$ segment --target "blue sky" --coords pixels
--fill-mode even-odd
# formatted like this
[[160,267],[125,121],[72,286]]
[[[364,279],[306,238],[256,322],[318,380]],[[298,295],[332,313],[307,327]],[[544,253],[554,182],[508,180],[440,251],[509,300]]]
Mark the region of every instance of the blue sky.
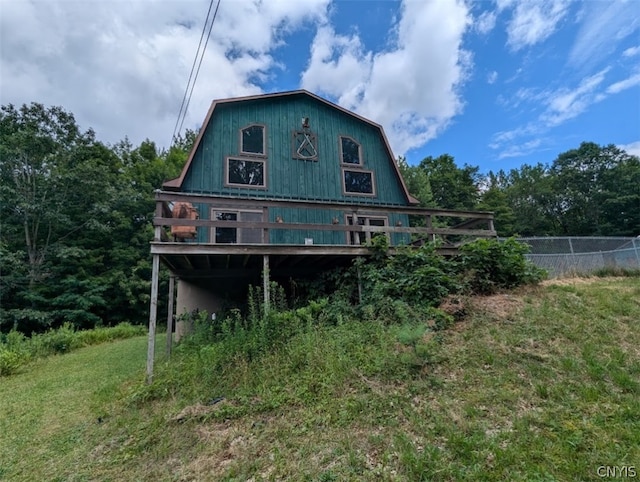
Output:
[[[481,171],[516,168],[523,164],[550,163],[562,152],[578,147],[582,141],[619,145],[630,153],[640,155],[640,2],[599,0],[476,1],[304,0],[222,0],[184,125],[197,129],[213,99],[305,88],[383,125],[396,155],[405,155],[412,165],[429,155],[451,154],[457,162],[480,166]],[[11,0],[0,3],[0,104],[36,102],[62,106],[73,113],[83,128],[93,127],[99,139],[113,144],[127,136],[135,145],[147,137],[163,147],[169,143],[207,10],[208,0],[92,0]]]

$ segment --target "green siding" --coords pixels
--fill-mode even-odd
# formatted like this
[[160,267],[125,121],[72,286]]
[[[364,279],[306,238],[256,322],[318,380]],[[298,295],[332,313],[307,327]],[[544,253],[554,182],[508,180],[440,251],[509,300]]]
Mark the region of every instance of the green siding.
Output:
[[[251,197],[256,196],[264,197],[334,201],[346,201],[365,204],[406,204],[404,193],[395,173],[379,130],[373,126],[304,94],[294,94],[288,96],[218,104],[204,134],[182,186],[182,191]],[[254,123],[266,125],[267,152],[266,189],[242,188],[225,186],[225,161],[228,156],[247,157],[239,156],[240,146],[239,135],[240,129]],[[339,155],[339,139],[340,135],[351,137],[361,143],[364,162],[362,169],[374,171],[376,197],[345,195],[342,191],[342,172]],[[318,161],[292,159],[291,134],[300,128],[302,117],[309,117],[311,129],[317,136]]]
[[[407,201],[382,137],[378,128],[303,93],[217,104],[182,184],[182,191],[230,196],[309,200],[372,205],[406,205]],[[240,156],[240,129],[252,124],[263,124],[266,129],[266,158],[256,157],[256,159],[266,159],[266,189],[225,186],[225,163],[228,156],[251,159],[246,155]],[[342,168],[340,161],[340,136],[349,136],[361,144],[363,162],[361,169],[374,172],[375,196],[347,195],[343,193]],[[342,232],[316,232],[273,230],[270,235],[271,243],[286,244],[303,244],[305,238],[314,238],[314,244],[346,244],[346,235]],[[344,224],[344,211],[287,209],[270,209],[271,222],[279,215],[288,222],[331,224],[332,217],[338,217],[340,224]],[[292,136],[294,131],[300,130],[302,117],[309,117],[311,131],[317,136],[318,161],[294,159],[292,155]],[[406,216],[389,215],[389,225],[399,220],[406,226],[409,222]],[[200,231],[197,242],[206,242],[208,236]],[[394,244],[404,241],[404,236],[395,236]]]

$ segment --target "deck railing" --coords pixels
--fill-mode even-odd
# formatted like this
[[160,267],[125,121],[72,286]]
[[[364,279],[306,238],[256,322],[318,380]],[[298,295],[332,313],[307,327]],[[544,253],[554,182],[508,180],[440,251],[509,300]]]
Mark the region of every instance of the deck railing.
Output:
[[[272,233],[280,231],[345,232],[344,243],[327,243],[323,244],[360,245],[377,233],[385,233],[391,240],[400,238],[396,234],[400,234],[403,241],[390,244],[416,244],[439,240],[444,244],[459,244],[464,238],[496,237],[492,213],[481,211],[465,211],[389,205],[385,206],[342,202],[328,202],[311,200],[257,198],[241,198],[226,196],[156,191],[156,211],[154,221],[155,231],[154,242],[194,242],[200,244],[216,244],[212,235],[214,228],[232,228],[260,230],[260,237],[245,244],[274,244]],[[289,222],[281,217],[273,218],[272,209],[293,209],[305,211],[329,211],[339,214],[323,222]],[[258,213],[252,220],[224,220],[212,219],[212,212],[225,210]],[[178,202],[197,208],[198,216],[174,217]],[[204,228],[204,233],[185,240],[185,236],[171,236],[171,226],[174,233],[189,232],[195,235],[195,230],[183,229],[189,227]],[[373,218],[395,220],[384,225],[373,225],[367,221]],[[192,211],[182,209],[183,213]]]

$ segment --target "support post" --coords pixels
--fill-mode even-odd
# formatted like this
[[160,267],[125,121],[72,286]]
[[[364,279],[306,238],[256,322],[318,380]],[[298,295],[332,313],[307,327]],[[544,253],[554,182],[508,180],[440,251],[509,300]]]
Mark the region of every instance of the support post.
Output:
[[147,384],[152,383],[155,348],[155,341],[157,316],[158,294],[159,266],[159,255],[155,254],[154,253],[152,263],[151,297],[150,306],[149,331],[148,336],[147,370]]
[[361,269],[360,265],[358,265],[357,270],[357,279],[358,299],[358,303],[362,305],[362,286]]
[[[428,228],[430,231],[433,227],[433,223],[432,216],[428,213],[425,217],[427,230]],[[433,234],[427,235],[430,237],[430,241],[435,244],[436,239],[436,235],[432,233]]]
[[166,353],[167,357],[170,357],[172,348],[173,334],[174,311],[175,289],[175,276],[170,274],[169,281],[169,292],[167,321],[166,348]]
[[268,314],[270,307],[270,286],[269,263],[269,255],[263,255],[263,285],[264,305],[264,309],[265,315]]
[[[488,223],[488,227],[490,231],[494,231],[495,233],[495,229],[494,220],[492,219],[490,219]],[[497,239],[498,238],[497,231],[495,235]]]
[[[358,218],[357,211],[354,210],[352,216],[352,222],[354,227],[359,227],[359,222]],[[354,237],[354,244],[358,246],[359,246],[361,241],[360,234],[358,231],[353,231]]]

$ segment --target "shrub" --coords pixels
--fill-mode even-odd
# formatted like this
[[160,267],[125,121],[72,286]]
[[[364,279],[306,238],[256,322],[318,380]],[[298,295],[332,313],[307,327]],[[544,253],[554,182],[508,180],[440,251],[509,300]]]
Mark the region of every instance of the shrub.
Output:
[[20,354],[5,347],[0,346],[0,376],[5,376],[9,375],[13,373],[21,366],[23,362]]
[[528,251],[527,245],[517,242],[513,237],[502,242],[492,239],[480,239],[464,245],[460,249],[460,272],[463,284],[468,291],[479,294],[490,294],[499,289],[510,289],[525,284],[534,284],[540,281],[545,277],[546,273],[529,262],[524,256]]
[[456,292],[461,288],[456,276],[456,263],[438,254],[434,245],[424,245],[417,249],[408,247],[398,249],[394,256],[384,256],[380,254],[385,248],[386,238],[380,237],[373,246],[374,254],[370,262],[361,262],[361,276],[363,284],[364,298],[365,303],[369,303],[386,298],[403,301],[414,306],[437,306],[449,293]]
[[62,327],[40,334],[35,334],[28,338],[24,334],[13,330],[0,338],[0,376],[8,375],[15,372],[18,367],[27,363],[34,358],[45,357],[55,354],[62,354],[81,347],[119,339],[142,335],[146,331],[144,327],[132,325],[128,323],[122,323],[114,327],[106,327],[83,331],[76,331],[71,324],[65,323]]

